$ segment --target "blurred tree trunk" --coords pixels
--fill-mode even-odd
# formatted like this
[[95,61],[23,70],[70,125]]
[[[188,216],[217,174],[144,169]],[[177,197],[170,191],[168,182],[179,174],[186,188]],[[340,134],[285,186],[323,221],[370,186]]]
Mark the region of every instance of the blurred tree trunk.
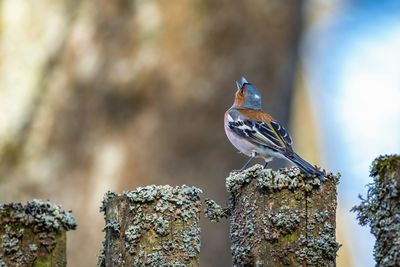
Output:
[[[235,90],[234,80],[244,75],[261,89],[265,108],[284,124],[288,124],[301,24],[301,1],[278,0],[224,1],[139,1],[105,0],[100,1],[76,0],[80,8],[67,10],[76,15],[65,33],[66,39],[57,57],[57,63],[45,70],[45,83],[39,83],[37,90],[46,88],[31,123],[23,151],[18,151],[14,174],[2,177],[4,186],[0,190],[0,196],[20,193],[53,199],[74,210],[81,225],[79,235],[72,235],[71,266],[91,266],[96,259],[87,257],[99,249],[91,245],[101,242],[102,217],[96,212],[103,193],[108,190],[119,191],[143,184],[192,184],[205,189],[217,201],[225,200],[224,179],[228,171],[241,165],[244,158],[237,154],[224,135],[222,120],[223,113],[232,103]],[[205,258],[201,260],[204,266],[220,266],[230,260],[227,224],[211,225],[205,222],[202,254]],[[89,215],[94,220],[86,220]]]

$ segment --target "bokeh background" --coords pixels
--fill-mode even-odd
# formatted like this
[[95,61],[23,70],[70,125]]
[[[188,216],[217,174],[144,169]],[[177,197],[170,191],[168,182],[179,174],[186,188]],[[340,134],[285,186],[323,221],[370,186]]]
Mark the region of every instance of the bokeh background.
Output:
[[[99,208],[103,194],[108,190],[119,192],[148,184],[194,185],[203,189],[204,195],[224,204],[227,198],[224,183],[229,171],[240,167],[246,159],[235,151],[224,135],[222,119],[224,111],[232,104],[235,88],[234,81],[244,75],[261,90],[265,109],[281,121],[292,134],[296,149],[308,160],[334,172],[342,173],[339,196],[337,236],[343,245],[339,252],[338,266],[374,266],[372,251],[374,240],[367,227],[359,227],[349,209],[359,202],[358,194],[365,194],[370,162],[378,155],[400,152],[400,5],[399,1],[346,0],[267,0],[236,1],[184,0],[2,0],[0,4],[0,202],[24,201],[34,198],[48,199],[74,211],[79,227],[68,235],[68,266],[94,266],[101,246],[103,221]],[[215,224],[202,219],[202,243],[201,266],[231,266],[227,222]],[[272,167],[283,167],[286,163],[277,160]]]

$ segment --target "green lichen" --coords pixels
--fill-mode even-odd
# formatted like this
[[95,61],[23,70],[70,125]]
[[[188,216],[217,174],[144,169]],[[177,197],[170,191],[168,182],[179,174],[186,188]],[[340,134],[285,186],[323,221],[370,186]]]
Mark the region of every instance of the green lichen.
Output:
[[328,210],[325,210],[315,213],[315,219],[316,221],[321,223],[326,221],[328,219],[329,215],[329,214]]
[[65,231],[76,228],[76,222],[70,211],[62,211],[60,207],[47,201],[33,200],[24,205],[20,203],[0,204],[0,258],[5,265],[12,266],[38,266],[42,263],[48,266],[49,262],[57,260],[60,263],[65,263]]
[[32,252],[36,252],[38,250],[38,246],[35,244],[29,244],[29,250]]
[[158,217],[152,222],[154,222],[154,226],[153,226],[156,232],[159,236],[163,236],[167,235],[170,228],[170,222],[162,217]]
[[400,156],[398,155],[385,155],[379,157],[372,162],[372,164],[370,174],[373,177],[378,180],[384,180],[386,176],[387,178],[385,179],[393,179],[395,175],[399,172],[400,164]]
[[114,232],[119,233],[120,231],[120,226],[118,222],[111,220],[109,221],[107,221],[103,229],[103,231],[109,229],[113,230]]
[[100,208],[100,212],[105,212],[105,209],[108,202],[112,199],[117,196],[117,194],[113,192],[109,191],[107,191],[104,195],[103,197],[102,204]]
[[20,241],[23,236],[24,230],[23,228],[16,230],[17,231],[12,230],[11,226],[7,224],[4,228],[4,233],[1,237],[1,247],[5,255],[9,255],[15,253],[17,253],[20,249]]
[[[300,188],[305,188],[306,191],[310,191],[320,186],[322,182],[316,177],[309,177],[298,168],[296,167],[280,169],[275,171],[270,169],[264,169],[261,165],[257,164],[243,171],[232,171],[226,181],[226,187],[229,193],[236,193],[242,187],[250,183],[253,179],[257,179],[258,188],[268,191],[280,190],[288,188],[288,189],[293,190]],[[326,173],[325,178],[338,181],[338,176],[331,173]]]
[[[227,179],[226,187],[230,195],[229,213],[231,214],[231,221],[230,238],[232,243],[231,248],[234,266],[334,266],[336,255],[339,245],[336,241],[334,228],[336,205],[336,188],[340,175],[325,174],[326,179],[322,182],[317,177],[308,177],[296,167],[277,170],[265,169],[260,165],[256,165],[241,172],[232,172]],[[217,216],[222,210],[217,206]],[[209,206],[213,207],[214,203],[210,201]]]
[[206,207],[204,210],[205,217],[209,219],[213,222],[218,222],[223,218],[228,218],[229,214],[229,208],[227,207],[223,207],[219,205],[213,200],[209,199],[205,199],[205,203]]
[[62,211],[60,207],[48,201],[43,201],[35,199],[28,202],[24,205],[20,203],[0,204],[0,221],[2,224],[7,223],[19,223],[33,227],[37,230],[48,230],[52,231],[67,230],[72,230],[76,228],[76,222],[71,212]]
[[226,187],[228,192],[232,192],[233,193],[238,191],[241,187],[250,183],[252,179],[257,178],[259,175],[262,168],[262,166],[257,164],[243,171],[235,171],[231,172],[229,176],[226,180]]
[[318,233],[318,235],[308,238],[304,235],[299,236],[299,241],[301,245],[301,249],[295,252],[296,256],[301,260],[306,262],[309,266],[326,266],[325,260],[331,261],[333,263],[335,260],[337,252],[340,246],[335,239],[335,230],[333,226],[329,223],[325,223],[322,231]]
[[280,211],[275,213],[269,214],[267,217],[271,222],[274,227],[279,230],[279,234],[281,235],[285,235],[291,233],[297,229],[300,222],[299,212],[291,210],[290,208],[286,206],[287,207],[282,207]]
[[133,255],[136,251],[136,247],[139,243],[140,239],[142,236],[142,226],[140,225],[130,225],[126,231],[125,232],[125,248],[129,253]]
[[[151,185],[118,195],[110,192],[106,193],[101,210],[105,212],[106,224],[112,221],[119,225],[121,235],[113,235],[113,227],[106,227],[106,241],[109,245],[104,244],[104,250],[98,261],[98,266],[106,266],[109,261],[116,263],[124,261],[127,265],[138,266],[197,266],[200,249],[200,239],[199,216],[201,204],[200,199],[201,190],[195,187],[186,186],[176,187]],[[121,249],[128,253],[120,254]]]
[[373,178],[373,183],[369,184],[369,187],[366,198],[360,197],[361,201],[360,205],[353,207],[351,211],[356,212],[360,225],[370,225],[372,234],[376,237],[376,241],[374,249],[374,256],[378,266],[400,266],[400,156],[396,155],[387,155],[381,156],[373,161],[370,174]]

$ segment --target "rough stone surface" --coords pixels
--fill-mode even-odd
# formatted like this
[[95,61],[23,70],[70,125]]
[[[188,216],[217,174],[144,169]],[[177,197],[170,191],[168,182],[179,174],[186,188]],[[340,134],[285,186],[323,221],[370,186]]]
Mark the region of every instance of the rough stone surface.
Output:
[[76,222],[71,212],[62,211],[59,206],[53,204],[47,201],[33,200],[24,205],[20,203],[0,204],[0,267],[11,266],[58,266],[56,267],[66,266],[66,231],[71,230],[76,228]]
[[109,191],[105,195],[101,209],[104,213],[106,223],[104,229],[106,233],[105,241],[103,242],[104,248],[98,260],[98,266],[199,266],[200,238],[199,218],[201,206],[200,197],[201,190],[194,187],[185,186],[177,187],[151,185],[118,195]]
[[[326,174],[327,181],[321,182],[317,177],[306,177],[297,167],[274,171],[270,169],[263,169],[261,165],[256,165],[241,172],[232,172],[226,181],[226,186],[230,196],[229,208],[231,216],[231,227],[230,231],[231,245],[234,266],[335,266],[336,253],[339,247],[335,237],[335,226],[337,199],[336,190],[339,179],[339,175]],[[209,212],[213,212],[213,208]]]
[[357,217],[361,225],[370,225],[372,234],[376,237],[376,241],[374,249],[374,255],[377,266],[387,267],[392,266],[400,266],[400,155],[393,155],[391,156],[381,156],[373,161],[370,174],[373,178],[373,183],[369,185],[369,189],[365,199],[360,196],[361,200],[361,204],[352,208],[352,212],[357,212]]

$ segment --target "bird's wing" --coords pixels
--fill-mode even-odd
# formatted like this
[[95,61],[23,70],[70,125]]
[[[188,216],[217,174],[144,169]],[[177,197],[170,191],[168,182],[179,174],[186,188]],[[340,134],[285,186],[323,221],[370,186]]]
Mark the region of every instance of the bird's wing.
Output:
[[242,137],[255,144],[265,146],[276,151],[285,152],[292,151],[292,146],[291,148],[292,141],[286,130],[276,121],[271,118],[268,114],[261,112],[254,113],[253,111],[238,110],[228,118],[228,126],[233,132]]
[[275,120],[271,120],[271,125],[273,129],[274,129],[276,133],[283,141],[286,145],[287,146],[291,147],[292,145],[292,139],[291,137],[285,128],[276,121]]

